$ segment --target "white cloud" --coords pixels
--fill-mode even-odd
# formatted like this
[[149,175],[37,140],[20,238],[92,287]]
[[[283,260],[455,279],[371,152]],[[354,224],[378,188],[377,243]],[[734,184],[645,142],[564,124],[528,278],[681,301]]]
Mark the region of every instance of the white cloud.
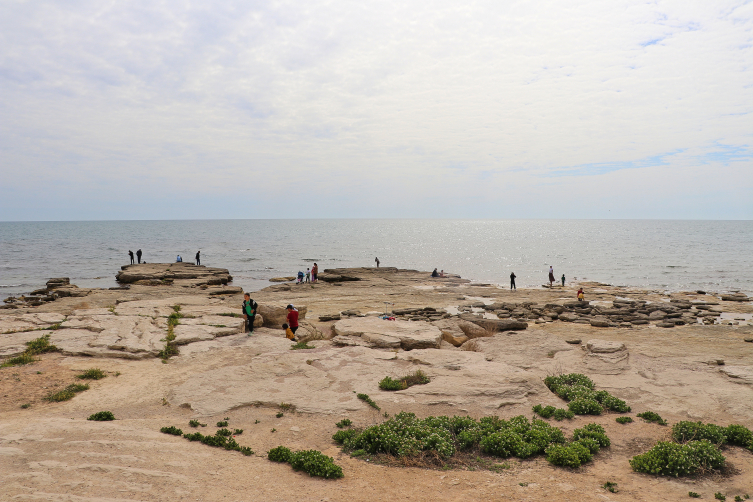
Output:
[[[182,1],[105,3],[82,1],[65,3],[16,1],[0,5],[0,219],[113,218],[130,202],[140,205],[139,217],[237,217],[237,200],[244,200],[258,217],[360,216],[753,218],[753,77],[753,2],[446,2],[222,2],[188,5]],[[690,172],[698,183],[712,183],[722,209],[695,203],[708,187],[676,182]],[[64,190],[70,199],[53,213],[49,201]],[[565,193],[578,197],[578,209],[557,199]],[[660,186],[661,198],[640,198]]]

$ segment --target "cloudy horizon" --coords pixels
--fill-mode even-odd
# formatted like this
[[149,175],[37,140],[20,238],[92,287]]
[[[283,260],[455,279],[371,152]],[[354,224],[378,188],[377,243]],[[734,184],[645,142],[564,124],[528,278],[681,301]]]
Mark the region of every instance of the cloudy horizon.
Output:
[[41,220],[270,218],[594,218],[753,219],[753,1],[692,2],[454,2],[209,2],[189,5],[173,1],[108,3],[83,0],[67,3],[10,1],[0,5],[0,221]]

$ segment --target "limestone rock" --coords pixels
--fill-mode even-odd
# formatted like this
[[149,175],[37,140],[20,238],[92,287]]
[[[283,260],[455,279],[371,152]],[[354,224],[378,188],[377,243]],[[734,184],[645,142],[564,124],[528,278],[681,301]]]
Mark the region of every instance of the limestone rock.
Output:
[[401,347],[406,350],[429,348],[439,348],[442,337],[441,331],[436,327],[424,321],[411,322],[407,321],[389,321],[374,317],[364,317],[362,318],[351,318],[338,321],[332,326],[333,333],[337,336],[348,336],[359,337],[371,344],[378,347],[392,348]]
[[594,318],[590,320],[590,325],[596,327],[609,327],[610,325],[609,321],[607,319],[603,318]]
[[[264,319],[263,327],[274,328],[281,328],[282,324],[286,322],[288,312],[285,305],[279,305],[259,304],[259,307],[257,311]],[[306,306],[300,306],[296,305],[295,307],[299,312],[299,322],[305,319],[307,308]]]
[[269,281],[278,283],[281,282],[291,282],[296,280],[296,276],[287,276],[285,277],[280,277],[270,278]]
[[478,325],[472,322],[464,320],[461,320],[456,323],[458,327],[467,338],[467,339],[471,339],[481,337],[486,337],[491,335],[491,333],[486,331],[485,329]]
[[623,351],[627,350],[625,344],[621,342],[599,340],[597,339],[591,339],[586,344],[586,348],[588,352],[593,353],[609,354]]
[[182,262],[180,263],[157,263],[125,265],[117,275],[116,280],[121,283],[135,283],[139,281],[191,280],[192,285],[224,285],[233,280],[227,269],[198,266],[190,262]]
[[650,313],[648,318],[650,321],[661,320],[668,316],[667,315],[667,314],[661,310],[656,310]]
[[559,320],[567,322],[571,322],[575,321],[579,319],[579,315],[572,313],[567,312],[569,313],[564,313],[560,315],[559,316]]
[[740,383],[748,384],[749,385],[753,385],[753,366],[724,366],[719,369],[720,372],[725,374],[731,378],[736,379]]
[[70,279],[66,277],[61,278],[52,278],[47,281],[46,285],[48,289],[55,289],[61,287],[70,285]]
[[336,320],[340,320],[341,318],[340,314],[330,314],[328,315],[320,315],[318,319],[321,322],[326,322]]
[[724,301],[745,302],[750,300],[749,299],[746,294],[739,293],[738,294],[722,295],[721,294],[721,299]]

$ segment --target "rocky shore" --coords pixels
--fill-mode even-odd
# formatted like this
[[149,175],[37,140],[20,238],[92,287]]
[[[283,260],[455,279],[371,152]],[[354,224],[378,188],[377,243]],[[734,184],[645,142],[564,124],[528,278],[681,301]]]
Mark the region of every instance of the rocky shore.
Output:
[[[7,358],[24,353],[27,342],[46,336],[59,351],[38,356],[33,364],[0,368],[0,479],[12,498],[57,500],[121,500],[240,499],[253,485],[255,500],[325,499],[370,500],[392,497],[422,500],[609,500],[599,488],[607,478],[619,482],[625,500],[678,500],[691,491],[729,491],[753,485],[753,454],[735,450],[729,456],[735,475],[686,479],[656,485],[656,479],[632,472],[626,460],[664,435],[659,426],[637,423],[622,427],[607,415],[597,418],[612,438],[611,454],[575,471],[556,469],[541,459],[514,461],[503,472],[456,470],[447,473],[415,468],[386,468],[343,455],[331,440],[335,422],[344,416],[364,425],[385,419],[356,396],[367,392],[388,415],[407,410],[419,415],[530,416],[532,405],[564,405],[542,382],[548,374],[585,373],[601,388],[628,402],[635,412],[652,410],[669,419],[753,425],[753,302],[745,296],[690,291],[671,294],[591,283],[512,291],[455,277],[431,278],[428,272],[387,268],[324,269],[317,284],[294,284],[284,278],[251,295],[260,305],[253,336],[245,335],[240,310],[242,295],[228,270],[179,263],[126,265],[116,276],[121,287],[107,290],[78,288],[65,278],[50,279],[45,289],[8,301],[0,314],[0,356]],[[252,458],[204,448],[158,434],[161,426],[197,419],[207,423],[226,418],[245,431],[237,440],[258,452]],[[278,444],[321,450],[341,464],[347,476],[331,485],[267,462],[264,453]],[[77,371],[97,366],[109,375],[69,401],[49,404],[42,397],[50,389],[71,383]],[[419,368],[430,377],[430,383],[392,392],[380,390],[377,383],[386,376],[399,377]],[[299,338],[311,348],[293,351],[281,328],[290,302],[300,311]],[[104,408],[120,419],[98,427],[84,418]],[[586,290],[586,302],[574,300],[578,286]],[[563,427],[573,428],[586,418],[578,417]],[[49,457],[49,441],[55,441],[55,455]]]

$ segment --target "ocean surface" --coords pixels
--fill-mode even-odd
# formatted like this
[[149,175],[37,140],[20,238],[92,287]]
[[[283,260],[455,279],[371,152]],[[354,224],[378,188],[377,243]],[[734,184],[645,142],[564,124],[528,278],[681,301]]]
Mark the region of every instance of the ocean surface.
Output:
[[374,266],[374,257],[379,257],[381,265],[430,271],[435,268],[477,281],[509,285],[509,276],[514,270],[519,288],[546,284],[549,265],[553,265],[557,280],[564,274],[568,280],[591,280],[617,285],[637,286],[671,291],[700,289],[712,292],[742,291],[753,293],[753,221],[577,220],[222,220],[49,222],[0,222],[0,299],[41,288],[50,277],[70,277],[72,283],[82,287],[115,287],[114,277],[121,266],[129,263],[127,251],[141,249],[146,262],[173,262],[178,254],[190,262],[200,248],[203,265],[227,268],[234,277],[234,284],[253,291],[270,285],[268,278],[294,275],[317,262],[321,270],[339,267]]

